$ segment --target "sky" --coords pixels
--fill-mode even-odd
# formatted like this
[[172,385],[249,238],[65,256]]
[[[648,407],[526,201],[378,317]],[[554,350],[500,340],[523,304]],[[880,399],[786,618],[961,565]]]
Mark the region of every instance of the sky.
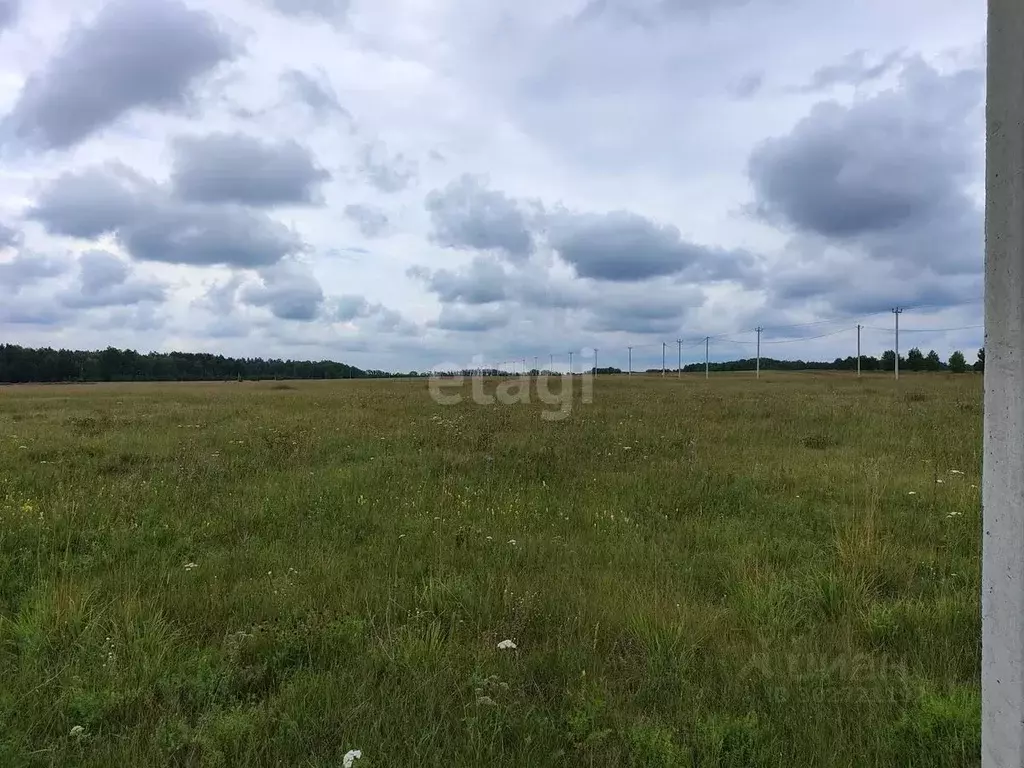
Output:
[[893,348],[893,307],[902,306],[900,350],[964,351],[970,363],[982,343],[985,5],[981,0],[402,0],[0,0],[0,342],[81,349],[118,348],[340,361],[366,368],[403,371],[526,360],[561,365],[597,354],[598,364],[632,368],[660,367],[664,342],[669,364],[702,360],[707,336],[712,360],[753,356],[760,325],[763,356],[823,360],[855,354],[858,323],[865,355]]

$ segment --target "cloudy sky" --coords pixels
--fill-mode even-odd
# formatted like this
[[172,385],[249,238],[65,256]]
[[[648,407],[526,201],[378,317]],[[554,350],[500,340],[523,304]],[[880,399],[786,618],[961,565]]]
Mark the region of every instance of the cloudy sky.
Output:
[[855,324],[863,323],[866,354],[891,348],[892,305],[903,305],[901,348],[965,349],[971,361],[981,340],[983,159],[985,4],[980,0],[197,0],[0,0],[0,339],[17,343],[82,348],[119,347],[338,360],[391,371],[538,357],[597,347],[600,364],[625,365],[630,344],[635,368],[661,364],[661,343],[684,339],[684,357],[702,360],[705,335],[715,357],[749,356],[756,325],[764,326],[765,355],[808,359],[855,354]]

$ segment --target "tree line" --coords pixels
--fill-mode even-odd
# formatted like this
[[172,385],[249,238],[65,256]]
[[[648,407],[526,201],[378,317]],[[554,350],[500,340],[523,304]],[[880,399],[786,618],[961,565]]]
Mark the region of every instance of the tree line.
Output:
[[[0,348],[0,383],[44,383],[132,381],[200,381],[225,380],[382,378],[429,376],[428,372],[393,373],[375,369],[364,370],[347,364],[327,360],[311,361],[254,358],[236,358],[206,353],[169,352],[141,354],[133,350],[110,347],[95,351],[24,347],[4,343]],[[925,354],[915,346],[904,356],[900,355],[900,369],[908,371],[947,371],[955,373],[984,370],[984,349],[979,349],[976,361],[969,366],[962,352],[956,350],[945,363],[933,349]],[[857,370],[856,355],[827,362],[760,358],[760,367],[764,370]],[[868,372],[894,370],[895,352],[889,349],[879,357],[861,356],[861,369]],[[753,371],[758,363],[755,358],[709,363],[710,371]],[[593,372],[600,374],[619,374],[625,372],[616,367],[603,367]],[[704,363],[693,363],[682,366],[685,372],[704,371]],[[485,374],[504,375],[508,373],[493,369]],[[471,375],[476,371],[464,370],[462,375]],[[535,369],[529,373],[536,375],[541,372]]]
[[[964,354],[958,350],[953,352],[944,363],[934,349],[925,354],[915,346],[905,356],[899,355],[899,366],[901,371],[946,371],[954,373],[964,373],[970,370],[984,372],[984,348],[978,350],[976,361],[969,365]],[[795,360],[782,360],[760,357],[761,370],[857,370],[857,356],[849,356],[844,358],[835,358],[832,362]],[[861,355],[861,371],[894,371],[896,355],[894,350],[887,350],[879,357]],[[708,367],[713,371],[738,371],[755,370],[757,363],[756,357],[738,360],[710,363]],[[704,371],[705,363],[692,363],[683,366],[684,372]]]
[[255,358],[235,358],[205,353],[170,352],[141,354],[133,350],[112,348],[94,351],[25,347],[3,343],[0,347],[0,383],[146,381],[191,381],[214,380],[307,379],[368,378],[392,375],[381,371],[368,371],[333,361],[302,361]]

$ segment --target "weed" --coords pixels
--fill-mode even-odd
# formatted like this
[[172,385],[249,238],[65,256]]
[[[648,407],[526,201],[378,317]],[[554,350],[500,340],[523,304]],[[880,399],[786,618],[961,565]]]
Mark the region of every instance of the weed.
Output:
[[597,377],[592,403],[577,403],[563,421],[544,421],[542,402],[478,407],[468,395],[457,405],[439,406],[422,380],[18,387],[4,391],[0,418],[0,765],[341,765],[347,753],[361,750],[356,766],[851,766],[968,766],[978,758],[980,377],[917,377],[910,393],[883,377],[765,373],[761,376]]

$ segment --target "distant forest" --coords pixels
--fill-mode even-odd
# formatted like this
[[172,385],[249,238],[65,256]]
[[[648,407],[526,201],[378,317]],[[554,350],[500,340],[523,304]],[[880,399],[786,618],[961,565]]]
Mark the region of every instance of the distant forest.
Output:
[[[377,370],[365,370],[333,361],[301,361],[255,358],[234,358],[211,354],[177,352],[140,354],[136,351],[111,348],[95,351],[80,351],[46,348],[31,348],[5,344],[0,346],[0,383],[91,382],[118,381],[186,381],[375,378],[427,376],[427,372],[394,373]],[[933,350],[926,354],[913,347],[906,356],[900,356],[900,369],[908,371],[949,371],[955,373],[984,370],[984,349],[979,350],[976,362],[969,365],[961,352],[956,352],[944,363]],[[851,356],[827,362],[760,358],[761,370],[856,370],[858,358]],[[890,349],[880,357],[861,356],[861,367],[864,372],[893,370],[895,354]],[[756,358],[738,360],[710,363],[709,370],[718,372],[755,370]],[[685,372],[704,371],[704,363],[691,363],[682,367]],[[599,374],[626,373],[619,368],[605,367],[596,370]],[[508,372],[488,371],[496,375],[504,375]],[[647,372],[661,372],[660,367]]]

